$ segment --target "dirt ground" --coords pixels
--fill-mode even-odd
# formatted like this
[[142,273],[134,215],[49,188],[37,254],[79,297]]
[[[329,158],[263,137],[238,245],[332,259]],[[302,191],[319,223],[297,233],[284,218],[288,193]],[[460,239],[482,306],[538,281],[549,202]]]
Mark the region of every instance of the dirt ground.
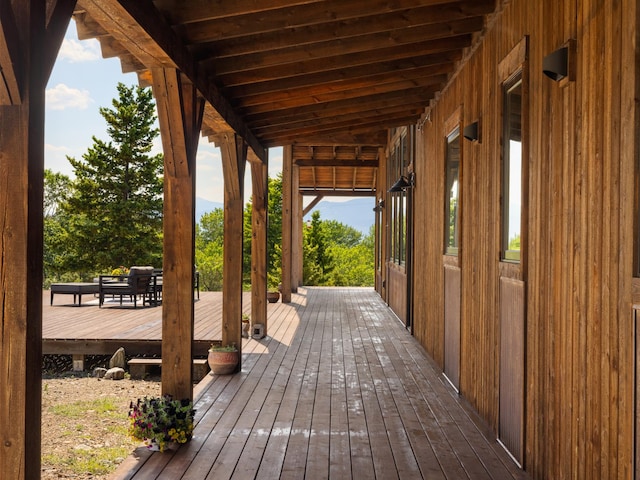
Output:
[[106,380],[90,377],[90,373],[86,372],[80,376],[62,375],[49,375],[43,379],[42,398],[42,480],[63,479],[105,479],[140,443],[132,441],[127,433],[129,404],[137,398],[160,395],[160,383],[158,378],[147,380]]

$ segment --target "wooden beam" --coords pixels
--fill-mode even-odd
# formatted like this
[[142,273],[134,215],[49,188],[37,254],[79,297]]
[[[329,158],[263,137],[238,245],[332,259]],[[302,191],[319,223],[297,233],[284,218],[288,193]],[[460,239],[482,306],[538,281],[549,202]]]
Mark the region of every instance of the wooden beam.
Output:
[[292,199],[291,203],[292,207],[292,238],[291,247],[292,253],[291,276],[291,287],[292,293],[296,293],[303,282],[303,250],[303,198],[299,191],[300,179],[299,174],[301,168],[293,164],[292,169],[292,189],[291,191]]
[[291,302],[292,285],[291,286],[293,264],[292,266],[292,233],[293,223],[292,219],[293,185],[293,168],[292,145],[285,145],[283,149],[282,188],[282,273],[281,281],[282,285],[282,302],[287,303]]
[[45,44],[47,49],[45,56],[47,59],[47,63],[43,65],[43,73],[47,79],[50,77],[57,56],[76,4],[76,0],[57,0],[53,2],[47,2],[46,25],[46,40]]
[[120,42],[125,45],[146,67],[177,67],[192,81],[198,90],[232,129],[245,140],[248,145],[263,162],[266,158],[266,150],[252,133],[209,77],[207,73],[197,67],[197,62],[167,21],[163,14],[159,12],[151,0],[80,0],[79,4],[98,22],[102,19],[112,27],[118,26],[118,30],[109,32]]
[[[216,68],[216,74],[220,76],[225,85],[234,85],[244,83],[267,81],[292,76],[306,75],[320,72],[333,71],[356,66],[365,66],[374,65],[381,62],[395,61],[399,59],[430,55],[441,55],[444,61],[447,53],[471,46],[471,34],[462,34],[451,38],[431,40],[413,44],[409,50],[406,46],[390,47],[377,50],[375,56],[364,55],[360,52],[333,56],[330,62],[323,58],[319,59],[301,60],[294,64],[271,65],[249,69],[231,65],[226,65],[226,70],[218,70],[218,65],[215,61],[212,66]],[[242,78],[238,83],[238,77]]]
[[268,164],[251,160],[252,195],[251,268],[251,287],[252,293],[251,320],[253,324],[264,324],[264,334],[267,335],[268,328],[266,292],[267,294],[267,228],[268,198]]
[[39,0],[25,0],[18,2],[2,2],[0,9],[0,40],[3,92],[0,107],[0,222],[0,343],[0,478],[16,480],[35,479],[41,476],[41,393],[43,242],[44,137],[45,123],[45,87],[47,80],[42,71],[43,64],[52,61],[47,55],[49,51],[45,46],[46,4]]
[[[482,28],[484,21],[482,15],[461,20],[439,24],[431,24],[408,28],[404,27],[395,31],[385,31],[366,34],[354,37],[346,37],[333,38],[322,42],[310,44],[302,43],[270,51],[266,54],[262,52],[243,54],[234,54],[229,51],[229,56],[225,57],[216,56],[215,62],[216,72],[223,74],[232,72],[245,71],[282,65],[292,65],[303,59],[307,60],[331,58],[331,63],[345,55],[358,54],[365,58],[369,57],[362,52],[381,51],[389,48],[396,49],[411,44],[413,49],[416,44],[422,46],[431,41],[435,45],[444,40],[448,40],[453,36],[474,33]],[[437,47],[438,51],[443,51],[442,47]],[[373,63],[371,58],[365,63]]]
[[322,188],[300,188],[299,190],[301,195],[308,196],[316,196],[320,195],[328,197],[368,197],[377,195],[375,189],[359,190],[336,189]]
[[294,165],[301,167],[314,167],[312,166],[327,167],[337,166],[340,167],[362,167],[377,168],[379,164],[378,160],[369,160],[347,159],[343,160],[337,159],[326,160],[308,159],[299,159],[294,161]]
[[[253,35],[268,32],[288,30],[293,26],[297,27],[337,22],[348,23],[367,15],[380,15],[389,14],[395,11],[407,10],[422,6],[449,4],[451,0],[397,0],[391,3],[387,0],[369,0],[365,9],[360,2],[346,2],[342,0],[329,0],[331,1],[315,2],[309,5],[302,5],[279,9],[266,15],[261,12],[251,13],[235,18],[231,21],[226,18],[183,25],[180,33],[188,33],[190,43],[197,43],[218,40],[231,37]],[[491,0],[478,0],[484,4]]]
[[221,152],[224,181],[224,241],[223,290],[222,335],[222,345],[228,345],[235,344],[240,351],[242,346],[241,327],[242,303],[243,230],[244,186],[244,175],[247,156],[247,144],[237,135],[223,135],[216,140]]
[[284,36],[281,29],[251,35],[235,36],[210,42],[198,43],[194,47],[196,54],[204,48],[215,47],[217,56],[224,57],[267,51],[331,41],[340,38],[361,38],[367,35],[385,33],[390,40],[394,37],[394,33],[399,30],[429,25],[436,31],[446,26],[450,35],[454,30],[449,26],[453,23],[466,20],[493,12],[496,0],[468,0],[463,2],[452,2],[445,5],[428,6],[388,12],[376,13],[364,12],[358,17],[347,22],[342,21],[328,22],[319,25],[291,26]]
[[156,68],[152,70],[153,88],[156,101],[164,153],[163,272],[162,351],[163,362],[162,375],[162,392],[179,399],[193,398],[192,381],[192,370],[194,322],[193,288],[194,280],[195,237],[195,167],[197,148],[205,101],[199,97],[194,85],[182,74],[175,69]]
[[324,197],[324,195],[318,195],[303,209],[302,213],[302,217],[306,216]]
[[21,101],[21,88],[23,85],[22,73],[19,67],[22,55],[21,48],[25,48],[25,44],[21,45],[16,19],[10,2],[0,2],[0,9],[0,105],[8,105],[19,104]]

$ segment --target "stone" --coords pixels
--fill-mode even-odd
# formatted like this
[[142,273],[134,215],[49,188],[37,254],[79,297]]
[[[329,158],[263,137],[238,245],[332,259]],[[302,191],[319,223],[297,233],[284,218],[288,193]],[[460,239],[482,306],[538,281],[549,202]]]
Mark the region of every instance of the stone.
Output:
[[107,372],[108,370],[105,368],[101,367],[97,367],[93,369],[93,377],[99,378],[103,378]]
[[124,379],[125,374],[125,370],[122,368],[118,367],[114,367],[112,368],[111,368],[105,373],[104,378],[105,379],[120,380]]
[[111,358],[109,362],[109,368],[119,367],[124,369],[126,365],[126,359],[124,347],[120,347],[114,354]]

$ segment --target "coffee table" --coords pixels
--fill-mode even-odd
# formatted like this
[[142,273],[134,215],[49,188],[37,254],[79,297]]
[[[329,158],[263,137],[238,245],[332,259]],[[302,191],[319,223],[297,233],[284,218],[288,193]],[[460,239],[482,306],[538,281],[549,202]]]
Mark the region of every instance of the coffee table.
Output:
[[[50,303],[52,306],[54,294],[73,294],[73,304],[80,307],[81,305],[82,294],[95,294],[99,293],[99,283],[92,283],[72,282],[70,283],[53,283],[50,288],[51,296]],[[78,296],[78,303],[76,304],[76,296]]]

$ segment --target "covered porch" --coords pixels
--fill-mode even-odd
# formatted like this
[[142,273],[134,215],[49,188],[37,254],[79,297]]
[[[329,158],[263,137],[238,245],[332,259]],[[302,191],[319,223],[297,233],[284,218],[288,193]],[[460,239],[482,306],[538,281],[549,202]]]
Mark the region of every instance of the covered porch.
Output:
[[269,310],[270,335],[262,340],[244,340],[242,372],[231,376],[209,376],[199,384],[194,393],[197,411],[194,438],[176,452],[150,453],[143,446],[119,468],[113,478],[148,479],[311,478],[376,478],[485,479],[529,478],[512,461],[492,436],[490,430],[448,384],[435,364],[372,288],[300,288],[289,304],[279,303]]

